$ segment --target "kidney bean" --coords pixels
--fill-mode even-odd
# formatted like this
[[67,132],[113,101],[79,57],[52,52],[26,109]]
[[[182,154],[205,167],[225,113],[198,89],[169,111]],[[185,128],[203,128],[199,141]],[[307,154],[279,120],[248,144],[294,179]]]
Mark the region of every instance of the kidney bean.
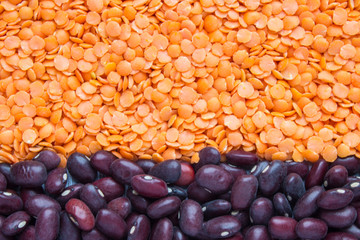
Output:
[[236,218],[230,215],[225,215],[223,216],[217,217],[210,220],[204,223],[204,230],[208,237],[216,238],[221,239],[233,236],[236,232],[240,231],[241,227],[240,221]]
[[61,193],[64,189],[66,185],[68,176],[65,168],[56,168],[49,173],[45,183],[45,189],[49,194],[53,194],[56,195]]
[[61,207],[59,203],[57,201],[50,197],[46,195],[42,194],[38,194],[32,197],[27,200],[24,206],[24,210],[31,216],[37,217],[38,215],[41,211],[42,210],[46,208],[53,208],[60,212],[61,211]]
[[212,218],[217,217],[228,214],[230,211],[232,207],[231,203],[225,200],[221,199],[217,199],[206,203],[202,205],[202,210],[205,218],[209,219]]
[[36,221],[35,228],[36,240],[54,240],[56,239],[59,232],[60,224],[60,215],[58,210],[54,208],[47,208],[42,210],[41,210],[38,216]]
[[178,227],[174,226],[173,231],[173,240],[188,240],[188,238]]
[[34,187],[38,187],[45,183],[47,176],[47,172],[44,164],[40,162],[29,160],[31,161],[20,161],[12,165],[11,170],[10,170],[12,182],[17,185],[23,187],[33,188]]
[[295,230],[298,237],[300,238],[312,240],[316,240],[323,239],[326,235],[327,234],[328,228],[325,222],[319,219],[313,218],[304,218],[297,223]]
[[196,182],[194,182],[190,184],[187,189],[187,194],[189,198],[201,203],[209,201],[213,199],[214,198],[214,194],[207,189],[204,188],[199,186]]
[[7,187],[7,180],[5,176],[0,172],[0,191],[5,191]]
[[255,225],[251,227],[246,231],[245,238],[243,239],[248,240],[269,240],[271,239],[267,229],[265,226],[261,225]]
[[269,162],[267,161],[260,161],[250,170],[250,174],[253,175],[258,178],[263,170],[269,165]]
[[344,186],[347,183],[348,173],[347,169],[343,166],[339,165],[335,165],[337,166],[334,166],[328,170],[324,177],[324,183],[323,183],[325,188],[335,188]]
[[141,167],[136,164],[135,162],[124,159],[115,159],[110,166],[111,170],[111,175],[115,181],[116,181],[123,184],[128,184],[128,186],[131,182],[131,178],[136,175],[143,174],[144,174],[144,172]]
[[99,179],[92,183],[94,185],[99,188],[104,195],[105,200],[108,202],[114,199],[123,195],[125,190],[123,185],[115,181],[113,178],[109,177],[106,177]]
[[250,214],[250,219],[254,225],[267,225],[268,222],[273,215],[274,211],[272,202],[268,199],[263,197],[260,197],[253,201],[250,207],[249,216]]
[[250,207],[250,206],[252,202],[256,197],[258,189],[258,181],[256,177],[252,175],[242,175],[237,178],[233,184],[232,188],[231,189],[231,200],[232,208],[235,210],[244,210]]
[[106,208],[106,201],[103,193],[99,188],[92,184],[87,184],[82,187],[82,188],[80,192],[80,200],[82,200],[90,209],[93,213],[95,215],[100,209],[105,208]]
[[285,164],[287,168],[287,172],[288,174],[292,173],[296,173],[297,174],[302,178],[304,179],[308,174],[310,169],[310,164],[306,161],[301,162],[297,162],[290,160],[291,161],[286,161]]
[[279,216],[275,216],[270,219],[268,229],[269,227],[270,236],[276,239],[280,239],[287,240],[296,239],[296,234],[295,229],[297,225],[297,221],[295,219],[288,217]]
[[358,207],[355,208],[357,213],[356,219],[354,224],[358,227],[360,227],[360,208]]
[[226,154],[226,159],[229,164],[233,165],[247,169],[251,169],[254,165],[258,163],[258,158],[256,154],[251,152],[247,152],[242,150],[232,150]]
[[357,238],[353,235],[349,233],[341,232],[330,232],[332,233],[328,233],[325,239],[326,240],[357,240]]
[[198,185],[211,191],[212,193],[217,194],[221,194],[227,192],[230,188],[233,180],[231,174],[222,168],[216,165],[205,165],[198,170],[195,175],[195,178]]
[[150,234],[151,228],[151,224],[149,218],[144,215],[141,214],[136,216],[130,221],[127,222],[128,235],[127,240],[147,240]]
[[359,171],[360,166],[360,162],[359,158],[358,158],[354,155],[343,158],[338,158],[332,163],[331,167],[335,166],[336,165],[340,165],[344,166],[347,170],[349,175],[352,175]]
[[73,177],[82,183],[89,183],[94,181],[96,177],[96,172],[92,167],[90,163],[90,159],[86,156],[83,154],[76,152],[75,152],[68,157],[67,162],[67,168],[71,175]]
[[352,191],[354,195],[353,200],[353,202],[359,201],[360,199],[360,180],[358,180],[356,181],[347,183],[342,187],[348,189]]
[[351,206],[347,206],[347,207],[337,210],[325,210],[321,209],[319,213],[319,218],[326,222],[329,227],[336,228],[346,228],[351,226],[355,221],[357,217],[357,212],[355,208]]
[[180,207],[181,201],[178,197],[174,196],[169,196],[171,197],[166,197],[158,200],[150,204],[147,209],[147,214],[150,218],[155,219],[159,219],[167,216],[173,213],[178,211],[179,207]]
[[151,168],[157,164],[156,162],[150,159],[138,159],[140,160],[136,161],[137,165],[142,168],[143,172],[147,174]]
[[196,171],[202,167],[203,166],[211,164],[213,165],[217,165],[219,164],[221,159],[221,155],[219,151],[216,149],[212,147],[205,147],[199,151],[199,159],[198,163],[196,163],[194,167],[195,171]]
[[119,239],[123,238],[126,234],[127,227],[125,221],[117,214],[113,211],[108,209],[100,209],[96,217],[95,222],[96,228],[106,236],[110,238]]
[[4,221],[1,228],[2,233],[7,236],[14,236],[18,234],[24,230],[29,223],[31,218],[26,212],[22,211],[18,211],[8,216]]
[[156,177],[150,175],[142,174],[141,175],[137,175],[131,178],[131,185],[133,189],[141,195],[145,197],[152,198],[160,198],[166,196],[168,193],[168,189],[166,183],[162,180]]
[[233,211],[232,210],[231,215],[235,217],[239,220],[242,227],[243,228],[247,227],[248,226],[250,222],[249,217],[249,213],[246,211]]
[[176,196],[180,198],[181,200],[185,200],[183,199],[187,198],[187,192],[184,188],[176,186],[169,186],[168,189],[168,196]]
[[102,150],[100,150],[91,156],[90,161],[91,166],[98,171],[106,175],[110,175],[111,173],[110,166],[113,161],[117,159],[117,157],[113,154],[110,152]]
[[237,233],[233,236],[228,238],[224,238],[227,240],[244,240],[244,236],[239,232]]
[[150,240],[156,240],[160,239],[165,240],[172,240],[173,238],[173,225],[171,221],[167,218],[162,218],[156,223],[152,230]]
[[38,188],[22,188],[20,191],[20,196],[24,204],[25,205],[28,200],[32,197],[38,194],[44,194],[44,192],[42,188],[40,187]]
[[317,201],[317,203],[318,207],[329,210],[334,210],[342,208],[348,205],[352,200],[354,195],[352,191],[348,189],[344,188],[334,188],[336,189],[331,189],[326,191],[321,194]]
[[69,217],[74,223],[78,228],[84,231],[90,231],[95,225],[95,220],[94,216],[88,206],[82,201],[78,199],[73,198],[68,201],[65,206],[65,209],[69,216]]
[[360,228],[359,228],[354,224],[348,228],[344,229],[343,231],[347,233],[349,233],[356,237],[358,239],[360,239]]
[[36,236],[35,235],[35,226],[30,225],[28,226],[17,236],[17,240],[35,240]]
[[297,220],[308,217],[315,213],[318,208],[317,204],[317,200],[324,191],[323,187],[317,186],[316,186],[311,188],[297,201],[293,210],[294,218]]
[[64,210],[60,215],[60,228],[59,233],[58,240],[81,240],[81,234],[80,230],[76,226],[70,219],[68,215]]
[[115,212],[124,219],[131,213],[131,204],[130,200],[126,197],[120,197],[112,200],[108,203],[107,208]]
[[95,228],[90,231],[88,232],[82,232],[82,240],[107,240],[109,239],[98,230]]
[[235,166],[230,165],[225,163],[220,163],[219,166],[221,167],[232,175],[233,179],[234,182],[236,180],[238,176],[246,175],[246,171],[242,169]]
[[181,164],[176,160],[168,160],[159,163],[152,167],[148,173],[148,174],[159,178],[163,180],[167,183],[174,183],[179,180],[181,173]]
[[196,236],[202,229],[203,219],[203,215],[201,207],[201,205],[193,200],[187,199],[182,202],[180,208],[179,228],[186,234],[192,237]]
[[273,203],[276,214],[282,216],[288,217],[292,217],[292,209],[290,204],[288,200],[283,193],[276,193],[273,198]]
[[128,188],[126,195],[129,199],[133,208],[138,212],[141,213],[146,213],[146,210],[149,205],[150,205],[150,201],[147,199],[141,196],[134,190],[130,188]]
[[294,173],[289,173],[285,178],[283,182],[283,190],[287,197],[290,202],[295,202],[304,195],[306,191],[304,182],[302,178],[298,174]]
[[181,163],[180,161],[181,168],[181,172],[180,177],[175,183],[176,185],[181,186],[187,186],[195,180],[195,173],[193,168],[190,163],[182,161]]
[[8,215],[20,210],[23,208],[23,202],[21,198],[18,195],[7,190],[8,191],[0,191],[0,214],[3,215]]
[[49,171],[56,168],[60,163],[60,158],[57,154],[56,152],[49,150],[43,150],[37,155],[32,159],[35,161],[37,161],[43,163],[48,171]]
[[225,200],[229,202],[231,201],[231,190],[227,192],[216,196],[218,197],[216,198],[220,199]]
[[320,185],[323,183],[324,179],[324,177],[328,169],[328,165],[330,164],[323,159],[321,159],[316,162],[313,165],[309,173],[306,178],[305,183],[306,190],[314,186]]
[[83,185],[84,184],[74,184],[74,185],[67,187],[64,190],[57,198],[56,200],[59,202],[62,207],[64,207],[67,202],[72,198],[79,198],[81,189],[82,189]]
[[278,160],[276,160],[272,162],[266,167],[264,169],[259,176],[259,188],[264,195],[269,196],[270,196],[276,193],[280,188],[284,178],[285,178],[287,174],[287,170],[283,162]]

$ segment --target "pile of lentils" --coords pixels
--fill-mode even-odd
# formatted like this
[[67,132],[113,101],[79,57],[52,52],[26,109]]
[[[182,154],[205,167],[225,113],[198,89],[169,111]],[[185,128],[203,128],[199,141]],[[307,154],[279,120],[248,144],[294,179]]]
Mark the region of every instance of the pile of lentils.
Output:
[[5,163],[0,164],[0,239],[37,240],[99,240],[112,239],[145,240],[226,239],[230,240],[304,239],[317,240],[360,239],[360,183],[359,174],[360,160],[354,156],[338,159],[331,164],[322,159],[315,163],[288,161],[260,161],[256,154],[238,150],[231,151],[226,154],[226,161],[221,161],[221,153],[213,147],[206,147],[199,152],[200,160],[194,165],[184,161],[170,160],[157,163],[151,160],[132,161],[118,158],[111,153],[101,150],[89,158],[80,153],[74,153],[68,157],[66,169],[58,167],[61,158],[55,153],[48,150],[42,151],[32,160],[19,162],[11,166]]

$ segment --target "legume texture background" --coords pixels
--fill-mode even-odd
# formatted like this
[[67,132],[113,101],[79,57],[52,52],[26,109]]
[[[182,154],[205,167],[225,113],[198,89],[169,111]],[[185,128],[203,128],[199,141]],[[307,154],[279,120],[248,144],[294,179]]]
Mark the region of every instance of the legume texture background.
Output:
[[108,0],[27,0],[7,0],[0,3],[0,161],[13,163],[21,160],[33,158],[40,150],[54,148],[60,155],[64,164],[68,155],[75,151],[89,155],[100,149],[111,151],[118,157],[162,160],[178,158],[198,162],[197,152],[206,146],[217,147],[222,154],[237,148],[255,152],[264,159],[287,159],[315,161],[321,157],[330,162],[335,160],[337,156],[360,155],[360,41],[360,0],[199,0],[140,0],[130,1]]

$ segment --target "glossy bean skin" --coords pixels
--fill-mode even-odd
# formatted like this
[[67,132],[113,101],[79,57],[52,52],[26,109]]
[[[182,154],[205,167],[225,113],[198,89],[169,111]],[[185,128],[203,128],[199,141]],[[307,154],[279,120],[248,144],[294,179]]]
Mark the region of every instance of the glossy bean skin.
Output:
[[44,183],[45,183],[47,176],[47,172],[46,168],[44,164],[40,162],[29,160],[31,161],[21,161],[16,163],[12,165],[11,170],[11,178],[13,183],[19,186],[24,187],[30,188],[39,187]]
[[221,155],[219,151],[216,149],[212,147],[205,147],[199,151],[199,162],[195,164],[194,168],[195,170],[196,171],[202,167],[202,166],[210,164],[217,165],[219,164],[221,159]]
[[82,189],[83,186],[84,185],[79,183],[65,188],[62,192],[56,199],[60,204],[62,207],[72,198],[79,198],[81,189]]
[[32,197],[28,200],[24,206],[25,211],[31,216],[37,217],[38,215],[43,209],[48,208],[53,208],[60,212],[61,211],[61,207],[59,203],[52,198],[46,195],[42,194],[39,194]]
[[23,207],[23,202],[21,198],[16,194],[7,190],[8,191],[0,191],[0,214],[3,215],[9,215],[13,213],[22,209]]
[[355,221],[357,217],[357,212],[355,208],[351,206],[347,206],[347,207],[337,210],[325,210],[321,209],[319,213],[319,218],[326,222],[327,226],[329,227],[343,229],[341,228],[346,228],[351,226]]
[[359,201],[360,199],[360,180],[357,180],[353,182],[349,182],[342,187],[348,189],[352,191],[354,195],[353,200],[353,202]]
[[82,240],[108,240],[108,238],[99,231],[99,230],[95,228],[90,231],[86,232],[87,231],[83,231],[81,235],[82,235]]
[[115,159],[110,166],[111,170],[111,175],[113,179],[120,183],[125,184],[130,184],[131,182],[131,178],[136,175],[143,174],[144,174],[144,172],[140,166],[135,163],[135,162],[124,159]]
[[4,221],[1,228],[1,231],[4,235],[9,236],[13,236],[18,234],[21,232],[26,228],[30,221],[31,217],[24,211],[18,211],[8,216]]
[[82,200],[90,209],[93,213],[95,215],[100,209],[105,208],[106,208],[106,201],[104,197],[104,195],[101,190],[94,185],[92,184],[87,184],[82,187],[80,194],[80,200]]
[[90,163],[90,159],[83,154],[75,152],[68,157],[67,164],[67,168],[71,175],[73,177],[82,183],[89,183],[94,181],[96,177],[96,172],[92,167]]
[[258,178],[263,170],[269,165],[269,162],[267,161],[260,161],[250,170],[250,174],[253,175]]
[[97,215],[95,222],[96,228],[106,236],[110,238],[119,239],[123,238],[126,234],[127,226],[126,227],[126,222],[118,215],[113,211],[112,210],[104,209],[100,209]]
[[356,208],[357,216],[354,224],[358,227],[360,227],[360,208]]
[[36,240],[56,240],[59,232],[60,224],[60,215],[58,210],[54,208],[48,208],[41,210],[41,211],[38,216],[36,221],[35,228]]
[[98,171],[106,175],[110,175],[111,173],[110,166],[113,161],[117,159],[117,157],[113,154],[110,152],[102,150],[100,150],[91,156],[90,161],[91,166]]
[[156,165],[156,162],[152,160],[148,159],[140,159],[136,162],[140,168],[142,168],[143,171],[146,175],[149,172],[152,167]]
[[56,168],[49,173],[47,179],[45,183],[45,190],[50,194],[56,195],[61,193],[64,189],[66,185],[68,176],[65,168]]
[[2,191],[6,190],[7,186],[7,180],[5,176],[0,172],[0,191]]
[[219,166],[221,167],[232,175],[234,181],[236,180],[238,176],[241,176],[246,174],[246,171],[242,169],[235,166],[230,165],[225,163],[220,163]]
[[249,212],[250,218],[253,224],[258,225],[267,225],[267,224],[273,215],[274,211],[272,202],[268,199],[263,197],[260,197],[253,201],[250,207],[250,211]]
[[30,225],[28,226],[17,236],[17,240],[35,240],[35,226]]
[[308,217],[315,213],[318,208],[317,204],[317,200],[324,191],[323,187],[317,186],[310,188],[296,203],[293,210],[294,218],[297,220]]
[[159,163],[152,167],[148,173],[150,175],[157,177],[161,179],[167,183],[174,183],[179,180],[181,173],[181,164],[176,160],[168,160]]
[[273,203],[275,211],[277,214],[278,215],[288,217],[292,217],[292,215],[293,215],[291,206],[288,200],[283,193],[276,193],[273,198]]
[[239,232],[237,233],[233,236],[228,238],[224,238],[227,240],[244,240],[244,236]]
[[202,211],[201,206],[200,204],[192,200],[188,199],[189,200],[184,200],[181,204],[180,209],[180,213],[179,226],[182,231],[183,232],[188,235],[192,237],[195,237],[202,229],[203,219],[203,215]]
[[335,166],[336,165],[340,165],[344,166],[347,170],[349,175],[352,175],[356,173],[360,167],[360,159],[353,155],[343,158],[338,158],[332,163],[331,167]]
[[44,194],[44,192],[42,188],[33,188],[29,189],[25,188],[22,188],[20,191],[20,196],[24,204],[25,205],[28,200],[32,197],[38,194]]
[[321,194],[317,201],[317,204],[319,208],[330,210],[334,210],[342,208],[348,205],[352,200],[354,195],[352,191],[348,189],[344,188],[336,188],[325,191]]
[[60,215],[60,229],[59,233],[58,240],[81,240],[81,234],[80,230],[76,226],[70,219],[68,215],[64,210]]
[[92,183],[94,185],[100,189],[104,195],[105,200],[108,202],[114,199],[123,195],[125,191],[124,186],[121,184],[115,181],[113,178],[109,177],[106,177],[99,179]]
[[280,188],[284,178],[286,177],[287,173],[287,169],[284,164],[284,163],[278,160],[276,160],[272,162],[266,167],[264,169],[259,176],[259,188],[262,193],[266,196],[271,196],[277,192]]
[[147,240],[150,234],[151,230],[151,225],[150,221],[148,217],[144,215],[139,215],[135,217],[132,220],[127,222],[128,235],[127,239],[130,240]]
[[199,202],[202,203],[212,200],[214,198],[214,194],[207,189],[204,188],[199,186],[196,182],[194,182],[190,184],[187,189],[187,194],[189,198]]
[[131,213],[131,204],[130,200],[126,197],[120,197],[110,201],[107,205],[107,209],[109,209],[115,212],[124,219]]
[[173,231],[173,240],[188,240],[188,238],[178,227],[174,226]]
[[347,233],[349,233],[353,235],[358,239],[360,239],[360,228],[358,227],[354,224],[348,228],[344,229],[343,231]]
[[173,225],[171,221],[167,218],[162,218],[156,223],[152,230],[150,240],[156,240],[160,239],[165,240],[172,240],[173,238]]
[[168,193],[168,189],[166,183],[162,180],[158,178],[149,175],[144,174],[138,175],[137,175],[131,178],[131,185],[134,190],[141,195],[145,197],[152,198],[160,198],[166,196]]
[[353,235],[349,233],[341,232],[330,232],[332,233],[328,233],[325,239],[326,240],[357,240],[357,238]]
[[305,183],[305,185],[306,189],[310,189],[312,187],[323,184],[324,178],[324,177],[328,169],[329,163],[322,159],[321,159],[316,162],[313,165],[309,173],[306,178]]
[[194,169],[190,163],[183,161],[180,162],[181,168],[181,173],[179,178],[175,183],[176,185],[181,186],[187,186],[195,180],[195,173]]
[[214,218],[217,217],[228,214],[230,212],[231,208],[231,203],[225,200],[221,199],[217,199],[206,203],[202,205],[202,210],[205,218],[208,219]]
[[287,240],[296,239],[297,237],[295,230],[297,225],[297,221],[292,218],[281,216],[275,216],[270,219],[268,226],[268,229],[271,236],[272,237],[276,239],[282,239]]
[[298,237],[305,239],[315,240],[322,239],[326,236],[328,229],[328,228],[325,222],[319,219],[313,218],[304,218],[297,223],[295,230]]
[[338,165],[331,167],[327,172],[324,177],[324,187],[327,188],[336,188],[344,186],[347,183],[348,173],[347,169],[344,166]]
[[241,150],[232,150],[226,154],[226,159],[229,164],[233,165],[247,169],[251,169],[254,165],[258,163],[258,158],[256,154],[249,152],[248,152]]
[[309,163],[305,161],[301,162],[297,162],[290,160],[292,161],[286,161],[285,164],[287,168],[287,172],[288,174],[293,173],[295,173],[299,175],[303,179],[308,175],[310,167]]
[[43,150],[37,155],[33,158],[34,161],[38,161],[44,164],[47,170],[48,171],[49,171],[56,168],[60,163],[61,159],[60,158],[54,151],[48,150]]
[[94,228],[95,224],[95,220],[94,216],[91,211],[86,204],[82,201],[78,199],[73,198],[68,201],[65,206],[65,209],[69,216],[69,217],[74,223],[78,228],[84,231],[89,231]]
[[269,240],[271,239],[267,229],[265,226],[261,225],[257,225],[250,227],[247,231],[244,238],[246,240]]
[[306,191],[304,182],[302,178],[296,173],[289,173],[285,178],[283,182],[283,190],[287,197],[290,202],[295,202],[304,195]]
[[231,190],[227,191],[227,192],[217,196],[219,200],[220,199],[225,200],[230,202],[231,200]]
[[258,181],[256,177],[252,175],[242,175],[237,178],[233,184],[232,188],[231,189],[231,198],[232,208],[235,210],[243,210],[248,208],[256,197],[258,190]]
[[250,222],[249,217],[249,213],[246,211],[233,211],[232,210],[231,215],[235,217],[239,220],[242,227],[243,228],[247,227],[248,226]]
[[182,200],[183,200],[188,197],[187,192],[187,190],[181,187],[174,185],[173,186],[169,186],[168,189],[168,196],[176,196],[180,198]]
[[217,217],[210,220],[204,223],[204,230],[208,237],[221,239],[233,236],[236,232],[240,231],[241,227],[240,221],[236,218],[230,215],[226,215],[218,217]]
[[146,211],[149,205],[150,205],[150,201],[142,196],[141,196],[134,190],[130,188],[128,188],[126,195],[129,199],[133,208],[138,212],[141,213],[146,213]]
[[167,216],[175,212],[177,212],[180,206],[181,202],[180,198],[179,198],[175,196],[170,196],[158,200],[150,204],[147,209],[147,214],[150,218],[155,219],[159,219]]
[[230,188],[233,180],[232,175],[222,168],[216,165],[205,165],[198,170],[195,175],[195,178],[198,185],[211,191],[212,193],[217,194],[221,194],[227,192]]

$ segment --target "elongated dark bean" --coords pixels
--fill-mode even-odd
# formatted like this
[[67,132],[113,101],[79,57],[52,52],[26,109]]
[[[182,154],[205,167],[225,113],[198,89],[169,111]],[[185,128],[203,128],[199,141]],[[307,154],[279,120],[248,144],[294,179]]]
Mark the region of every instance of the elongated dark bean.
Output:
[[35,226],[30,225],[23,230],[25,231],[23,231],[18,235],[17,240],[35,240],[36,236],[35,235]]
[[225,200],[221,199],[217,199],[206,203],[202,205],[202,210],[205,218],[208,219],[225,215],[229,213],[231,209],[231,203]]
[[358,227],[354,224],[348,228],[344,229],[343,231],[347,233],[349,233],[353,235],[358,239],[360,239],[360,228]]
[[319,218],[326,222],[326,223],[329,227],[343,229],[341,228],[346,228],[351,226],[355,221],[357,217],[357,212],[355,208],[351,206],[347,206],[347,207],[337,210],[325,210],[321,209],[319,213]]
[[203,219],[203,215],[202,211],[201,206],[200,204],[192,200],[188,199],[189,200],[185,200],[181,203],[180,210],[179,228],[186,234],[192,237],[196,236],[201,230],[202,229]]
[[340,165],[344,166],[347,170],[350,176],[351,175],[352,175],[359,171],[360,165],[360,159],[353,155],[343,158],[338,158],[332,163],[331,167],[335,166],[336,165]]
[[45,183],[45,189],[49,194],[53,194],[56,195],[61,193],[64,189],[66,185],[68,177],[67,173],[65,168],[56,168],[49,173]]
[[232,188],[231,189],[231,198],[232,208],[235,210],[243,210],[248,208],[256,197],[258,189],[258,181],[256,177],[252,175],[242,175],[237,178],[233,184]]
[[258,178],[263,170],[269,165],[269,162],[267,161],[261,161],[259,162],[250,170],[250,174],[253,175]]
[[304,239],[317,240],[322,239],[326,236],[328,229],[328,228],[325,222],[319,219],[313,218],[304,218],[298,222],[295,229],[297,236]]
[[356,208],[357,216],[355,221],[355,225],[358,227],[360,227],[360,208],[358,207]]
[[271,236],[276,239],[289,239],[287,240],[296,239],[297,237],[297,233],[296,235],[295,229],[297,225],[297,221],[291,218],[282,216],[275,216],[270,219],[268,226],[268,229]]
[[18,234],[24,230],[26,228],[30,221],[31,217],[24,211],[18,211],[8,216],[4,221],[1,228],[1,231],[4,235],[9,236],[14,236]]
[[54,151],[48,150],[43,150],[37,155],[33,158],[34,161],[38,161],[44,164],[47,170],[48,171],[49,171],[56,168],[60,163],[61,159],[60,158]]
[[324,187],[327,188],[335,188],[344,186],[347,183],[348,173],[347,169],[343,166],[339,165],[335,166],[333,166],[333,167],[329,169],[325,175],[324,180]]
[[297,201],[293,210],[294,218],[297,220],[308,217],[315,213],[318,208],[317,204],[317,200],[324,191],[323,187],[317,186],[311,188]]
[[335,189],[328,190],[322,193],[318,199],[317,200],[317,204],[319,208],[330,210],[334,210],[342,208],[348,205],[352,200],[354,195],[352,191],[348,189],[344,188],[333,188]]
[[284,178],[286,177],[287,173],[287,169],[283,162],[278,160],[276,160],[272,162],[266,167],[264,169],[259,176],[259,188],[264,195],[266,196],[270,196],[276,193],[280,188]]
[[330,232],[332,233],[328,233],[325,239],[326,240],[357,240],[357,238],[353,235],[349,233],[341,232]]
[[59,232],[60,224],[60,215],[58,210],[54,208],[48,208],[41,210],[41,211],[38,216],[36,221],[35,228],[36,240],[55,240],[57,237]]
[[43,163],[36,161],[22,161],[15,163],[11,168],[11,178],[13,183],[19,186],[24,187],[30,188],[39,187],[44,183],[45,183],[47,176],[47,171],[45,166]]
[[277,214],[278,215],[288,217],[292,217],[292,215],[293,215],[291,206],[288,200],[283,193],[276,193],[273,198],[273,203],[275,211]]
[[159,219],[167,216],[173,213],[178,211],[179,207],[180,207],[181,201],[178,197],[174,196],[169,196],[171,197],[166,197],[158,200],[149,205],[147,209],[147,214],[150,218],[155,219]]
[[76,226],[70,219],[68,215],[64,210],[60,215],[60,229],[59,233],[58,240],[81,240],[81,234],[80,229],[76,227]]
[[113,161],[117,159],[117,157],[110,152],[102,150],[100,150],[95,153],[95,154],[91,156],[90,161],[90,163],[93,168],[106,175],[110,175],[111,173],[111,171],[110,166]]
[[269,199],[262,197],[260,197],[253,201],[250,207],[249,216],[250,214],[250,219],[254,225],[267,225],[267,224],[274,213],[273,205],[271,201]]
[[124,219],[131,213],[131,204],[130,200],[126,197],[120,197],[115,199],[114,199],[107,204],[107,209],[109,209],[115,212]]
[[86,232],[87,231],[83,231],[81,235],[82,235],[82,240],[108,240],[108,238],[97,229],[95,228],[90,231]]
[[162,218],[156,223],[152,230],[150,240],[156,240],[160,239],[165,240],[172,240],[173,236],[173,225],[171,221],[167,218]]
[[357,180],[353,182],[349,182],[342,187],[348,189],[352,191],[354,195],[353,200],[353,202],[359,201],[360,199],[360,180]]
[[271,239],[268,231],[266,227],[262,225],[255,225],[251,227],[246,231],[245,238],[243,239],[248,240],[269,240]]
[[237,178],[238,177],[246,174],[246,171],[242,169],[235,166],[230,165],[225,163],[220,163],[219,166],[221,167],[232,175],[234,182]]
[[227,240],[244,240],[244,238],[243,233],[242,235],[239,231],[238,233],[234,234],[234,236],[228,238],[224,238]]
[[20,191],[20,196],[24,204],[25,205],[28,200],[32,197],[38,194],[44,194],[44,192],[42,188],[22,188]]
[[195,172],[192,166],[189,162],[182,161],[180,162],[181,168],[181,172],[180,177],[175,183],[176,185],[181,186],[187,186],[192,182],[194,181],[195,177]]
[[239,220],[242,227],[243,228],[247,227],[250,223],[249,214],[247,211],[232,211],[230,214],[235,217]]
[[84,185],[79,183],[65,188],[64,190],[56,199],[60,204],[63,208],[67,202],[72,198],[79,198],[81,189],[82,189],[83,186]]
[[308,174],[310,169],[310,165],[309,163],[305,161],[301,162],[297,162],[290,160],[291,161],[286,161],[285,164],[287,167],[287,172],[288,174],[293,173],[297,173],[300,177],[304,179]]
[[88,157],[83,154],[75,152],[76,153],[71,154],[68,159],[67,162],[67,168],[71,175],[73,177],[82,183],[89,183],[94,181],[96,177],[96,171],[91,167],[90,160]]
[[237,218],[230,215],[226,215],[218,217],[217,217],[210,220],[204,223],[204,230],[208,237],[221,239],[233,236],[236,232],[240,231],[241,227],[240,221]]
[[99,179],[92,183],[94,185],[100,189],[103,194],[106,201],[108,202],[123,195],[125,190],[123,185],[115,181],[113,178],[109,177],[106,177]]
[[2,191],[6,190],[7,186],[7,180],[5,176],[0,172],[0,191]]
[[54,208],[58,211],[60,212],[61,211],[61,207],[57,201],[56,201],[52,198],[46,195],[42,194],[38,194],[30,198],[26,203],[24,207],[25,211],[30,215],[36,217],[37,217],[41,210],[45,209],[46,208]]
[[209,201],[215,198],[215,194],[214,194],[207,189],[200,187],[195,181],[189,185],[187,189],[187,193],[189,198],[201,203]]
[[188,240],[188,238],[178,227],[174,226],[173,231],[173,240]]
[[312,187],[323,184],[324,178],[324,177],[328,169],[328,164],[329,163],[322,159],[321,159],[316,162],[313,165],[309,173],[306,178],[305,183],[306,189],[310,189]]
[[130,184],[131,180],[132,177],[136,175],[143,174],[144,174],[144,172],[140,166],[135,163],[135,162],[124,159],[115,159],[110,166],[111,171],[111,175],[113,179],[120,183],[125,184]]
[[176,196],[180,198],[182,200],[186,199],[188,197],[187,192],[187,190],[181,187],[175,185],[173,186],[169,186],[168,189],[168,196]]
[[134,190],[130,188],[128,188],[126,195],[129,199],[133,208],[138,212],[140,213],[144,213],[145,214],[147,209],[150,204],[150,201],[142,196],[141,196]]
[[87,184],[82,187],[80,194],[80,198],[90,209],[93,213],[95,215],[101,209],[106,207],[106,201],[104,197],[105,197],[102,191],[94,185],[92,184]]
[[174,183],[179,180],[181,173],[181,165],[179,161],[177,160],[168,160],[159,163],[152,167],[148,173],[148,174],[159,178],[163,180],[167,183]]
[[94,228],[95,224],[95,220],[94,216],[91,211],[86,204],[82,201],[78,199],[71,199],[66,203],[65,208],[66,211],[69,215],[69,217],[74,223],[78,228],[84,231],[89,231]]
[[131,185],[134,190],[141,195],[145,197],[152,198],[160,198],[166,196],[168,193],[168,189],[166,183],[162,180],[158,178],[149,175],[144,174],[138,175],[137,175],[131,178]]
[[230,188],[233,180],[232,175],[222,168],[216,165],[205,165],[198,170],[195,175],[195,178],[198,185],[209,190],[213,193],[216,194],[221,194],[227,192]]
[[95,222],[96,228],[106,236],[110,238],[116,239],[120,239],[122,238],[126,235],[127,227],[125,221],[117,214],[113,211],[108,209],[100,209],[97,215]]
[[306,191],[304,182],[302,178],[296,173],[289,173],[285,178],[283,182],[283,188],[285,195],[286,193],[287,198],[290,202],[294,202],[294,203],[304,195]]
[[258,158],[256,154],[254,153],[248,152],[241,150],[235,150],[228,152],[226,155],[227,162],[230,164],[241,167],[246,169],[250,169],[258,162]]
[[0,214],[3,215],[8,215],[20,210],[23,208],[23,202],[21,198],[18,195],[7,190],[8,191],[0,191]]
[[156,165],[156,162],[152,160],[148,159],[140,159],[135,163],[139,164],[137,165],[142,168],[144,173],[147,174],[152,167]]
[[144,215],[138,215],[131,221],[127,222],[128,234],[127,240],[147,240],[150,234],[151,230],[151,225],[150,221],[148,217]]
[[220,152],[216,149],[212,147],[205,147],[199,151],[199,162],[196,164],[195,164],[194,168],[196,171],[202,167],[202,166],[210,164],[217,165],[220,163],[221,157]]

